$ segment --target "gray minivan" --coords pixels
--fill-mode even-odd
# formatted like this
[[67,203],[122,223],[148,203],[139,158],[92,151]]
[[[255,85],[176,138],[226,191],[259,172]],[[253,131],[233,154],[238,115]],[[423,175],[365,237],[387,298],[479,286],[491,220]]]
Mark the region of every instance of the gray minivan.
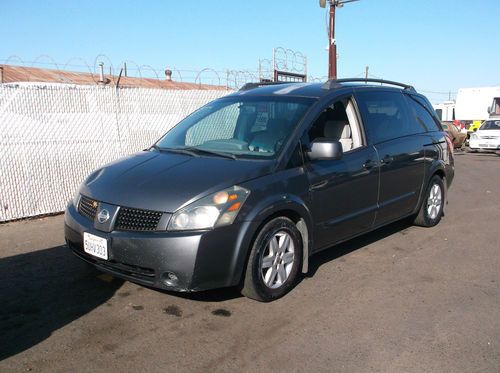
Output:
[[284,84],[250,84],[237,92],[207,104],[180,122],[150,148],[102,167],[89,175],[67,207],[65,217],[65,235],[67,244],[76,255],[105,272],[147,286],[176,291],[194,291],[240,285],[244,295],[260,301],[276,300],[292,289],[301,273],[307,273],[309,257],[316,252],[405,217],[414,217],[416,224],[429,227],[436,225],[443,215],[447,192],[454,175],[452,144],[427,99],[408,85],[389,81],[346,79],[319,84],[296,83]]

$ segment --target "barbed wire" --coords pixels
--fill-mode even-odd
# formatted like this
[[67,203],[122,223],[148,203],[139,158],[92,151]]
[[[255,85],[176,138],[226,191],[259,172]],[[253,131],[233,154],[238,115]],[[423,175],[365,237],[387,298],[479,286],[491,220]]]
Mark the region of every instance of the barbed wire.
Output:
[[267,80],[271,80],[274,78],[273,75],[273,63],[271,60],[267,59],[259,59],[259,80],[262,81]]
[[206,72],[213,73],[216,77],[218,81],[218,85],[220,86],[221,85],[221,81],[220,76],[214,69],[209,68],[205,68],[201,70],[200,70],[196,77],[194,82],[200,84],[202,84],[201,80],[202,74]]
[[[91,65],[82,57],[72,57],[62,64],[47,54],[42,54],[31,60],[25,60],[17,55],[11,55],[4,59],[0,59],[0,63],[7,65],[16,65],[27,68],[19,71],[25,81],[32,81],[34,72],[29,68],[49,68],[55,71],[59,81],[72,84],[70,72],[86,73],[94,84],[99,84],[99,64],[104,62],[104,71],[105,79],[109,79],[109,84],[116,85],[118,75],[123,68],[122,77],[137,78],[139,86],[146,80],[151,84],[157,83],[160,88],[166,79],[165,71],[170,70],[172,74],[170,78],[175,82],[223,86],[229,89],[239,89],[246,83],[274,79],[274,69],[290,71],[291,72],[306,73],[307,65],[307,60],[303,53],[277,46],[274,50],[274,61],[267,59],[258,59],[258,69],[217,69],[206,67],[200,69],[190,68],[181,69],[174,66],[167,66],[163,68],[159,68],[146,64],[140,65],[132,60],[124,60],[115,66],[109,57],[102,53],[96,56]],[[418,91],[429,95],[454,97],[459,93],[455,90],[443,91],[428,89],[418,89]],[[328,80],[327,76],[314,76],[308,75],[307,82],[323,82]],[[383,78],[370,72],[369,77],[379,79]],[[353,77],[364,77],[366,72],[361,72]],[[122,80],[120,85],[124,85]]]
[[283,48],[284,47],[278,47],[274,49],[273,59],[274,61],[274,69],[288,72],[306,74],[307,72],[307,59],[301,52]]
[[307,81],[311,83],[323,83],[327,81],[328,79],[328,77],[327,76],[323,76],[319,77],[308,76]]
[[[122,77],[138,79],[138,85],[142,84],[146,79],[150,85],[157,82],[160,87],[165,80],[170,79],[175,82],[223,86],[233,89],[238,89],[246,83],[260,80],[261,75],[259,70],[247,69],[217,69],[206,67],[199,69],[191,68],[181,69],[174,66],[167,66],[163,68],[154,67],[148,64],[140,65],[134,61],[126,59],[116,66],[106,54],[101,53],[94,58],[92,63],[88,63],[83,57],[73,57],[62,63],[58,62],[49,55],[43,54],[30,61],[24,60],[17,55],[12,55],[4,59],[0,59],[0,63],[6,65],[16,65],[26,68],[17,72],[23,75],[23,81],[35,81],[38,77],[33,68],[54,70],[57,77],[58,82],[72,83],[72,77],[69,73],[86,73],[94,84],[100,83],[100,64],[103,64],[103,72],[105,80],[110,84],[116,85],[121,70]],[[167,70],[172,72],[168,79],[165,75]],[[124,85],[122,80],[119,85]],[[266,74],[272,77],[272,73]]]
[[63,71],[67,71],[68,67],[73,66],[79,66],[77,65],[73,65],[69,63],[75,60],[83,62],[83,65],[79,65],[82,67],[86,67],[88,72],[90,75],[95,84],[97,84],[98,81],[96,80],[94,75],[90,67],[85,60],[79,57],[72,57],[65,63],[63,67]]

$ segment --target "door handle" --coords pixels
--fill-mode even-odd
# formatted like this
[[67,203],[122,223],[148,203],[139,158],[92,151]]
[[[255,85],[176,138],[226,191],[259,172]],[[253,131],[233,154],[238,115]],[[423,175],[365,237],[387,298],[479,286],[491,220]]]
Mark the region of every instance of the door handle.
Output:
[[381,161],[382,164],[387,164],[391,163],[394,159],[392,156],[386,155]]
[[372,160],[367,160],[363,165],[364,168],[368,170],[369,169],[373,168],[376,164],[377,163]]
[[312,191],[316,189],[319,189],[327,185],[328,184],[328,180],[325,180],[318,183],[314,184],[310,186],[309,190]]

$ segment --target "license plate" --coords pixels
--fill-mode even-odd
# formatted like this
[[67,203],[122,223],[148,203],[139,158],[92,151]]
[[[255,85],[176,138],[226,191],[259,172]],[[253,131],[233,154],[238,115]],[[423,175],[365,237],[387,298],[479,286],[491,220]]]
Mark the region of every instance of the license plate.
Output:
[[496,142],[490,141],[485,141],[484,143],[480,144],[479,143],[479,147],[486,148],[491,148],[495,149],[499,147],[498,146]]
[[84,251],[89,254],[97,257],[103,259],[107,260],[108,256],[107,239],[85,232],[83,236],[84,240]]

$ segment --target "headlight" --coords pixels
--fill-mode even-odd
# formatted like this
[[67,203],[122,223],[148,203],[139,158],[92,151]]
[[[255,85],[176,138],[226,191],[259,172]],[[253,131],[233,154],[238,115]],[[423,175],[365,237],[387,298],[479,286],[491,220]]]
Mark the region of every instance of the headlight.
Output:
[[477,134],[473,133],[470,135],[470,139],[474,139],[474,140],[478,139],[478,138]]
[[232,187],[215,193],[201,199],[177,211],[171,218],[167,229],[170,231],[194,230],[201,229],[211,229],[215,227],[223,226],[232,224],[251,191],[244,188],[237,186]]

